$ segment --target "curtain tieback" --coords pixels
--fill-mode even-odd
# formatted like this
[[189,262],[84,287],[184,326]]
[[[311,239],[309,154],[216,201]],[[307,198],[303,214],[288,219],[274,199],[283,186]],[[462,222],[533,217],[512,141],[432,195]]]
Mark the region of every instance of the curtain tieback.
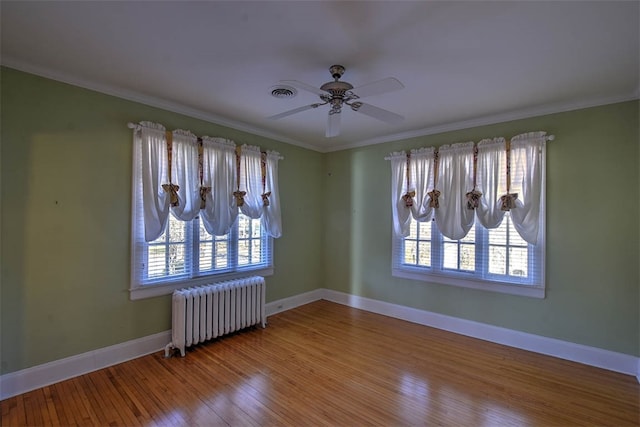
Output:
[[500,197],[501,206],[501,210],[504,211],[509,211],[512,209],[517,207],[516,202],[517,197],[518,199],[518,194],[516,193],[508,193]]
[[415,191],[411,191],[402,196],[402,200],[405,202],[405,206],[408,208],[412,207],[414,202],[413,201],[413,196],[414,198],[416,194]]
[[271,194],[270,190],[269,192],[264,193],[261,195],[263,203],[263,206],[269,206],[270,203],[268,198]]
[[235,196],[237,203],[237,207],[241,207],[244,206],[244,197],[246,194],[246,192],[244,191],[237,191],[232,194]]
[[175,207],[179,206],[179,202],[178,195],[177,193],[180,187],[179,186],[179,185],[174,184],[171,183],[167,184],[163,184],[162,187],[164,191],[170,195],[170,202],[171,206]]
[[483,193],[475,189],[471,191],[466,193],[467,203],[467,207],[469,210],[473,210],[477,208],[479,204],[480,199]]
[[440,190],[435,189],[430,192],[426,193],[430,196],[429,206],[432,208],[439,208],[439,201],[438,199],[441,194]]

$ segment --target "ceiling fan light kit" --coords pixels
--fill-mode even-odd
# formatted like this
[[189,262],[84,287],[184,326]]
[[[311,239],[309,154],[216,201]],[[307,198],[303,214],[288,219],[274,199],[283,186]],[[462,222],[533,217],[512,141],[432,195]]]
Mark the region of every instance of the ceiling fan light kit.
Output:
[[[340,80],[345,71],[345,67],[341,65],[332,65],[329,70],[334,80],[323,84],[319,89],[311,85],[294,80],[281,81],[288,87],[298,88],[318,95],[322,102],[301,107],[268,117],[268,119],[277,120],[296,113],[326,105],[330,106],[325,137],[333,137],[340,134],[340,115],[343,105],[349,106],[352,110],[390,124],[397,124],[403,121],[404,117],[390,111],[359,101],[363,97],[381,94],[405,88],[397,79],[390,77],[354,88],[352,84]],[[276,96],[272,89],[272,95],[278,97],[288,97],[286,96]]]

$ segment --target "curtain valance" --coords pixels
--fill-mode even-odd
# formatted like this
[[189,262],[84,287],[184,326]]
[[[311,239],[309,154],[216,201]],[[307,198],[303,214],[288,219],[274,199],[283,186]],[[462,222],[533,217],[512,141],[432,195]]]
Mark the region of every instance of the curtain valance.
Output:
[[190,221],[199,215],[207,232],[214,235],[224,235],[229,231],[235,221],[239,211],[253,219],[260,218],[266,233],[275,238],[280,237],[282,233],[278,184],[278,161],[284,158],[274,151],[262,152],[259,147],[247,145],[238,146],[230,140],[205,136],[201,138],[186,130],[167,131],[162,125],[150,122],[129,125],[133,130],[134,142],[140,145],[142,178],[142,192],[145,241],[152,241],[158,238],[165,230],[169,213],[181,221]]
[[483,140],[477,143],[471,142],[445,145],[438,148],[430,147],[392,153],[384,159],[390,160],[392,173],[392,185],[391,189],[393,226],[395,234],[400,237],[408,237],[411,218],[422,222],[434,218],[441,233],[452,240],[460,240],[470,231],[475,218],[487,229],[498,227],[502,222],[505,212],[509,211],[515,228],[523,239],[532,244],[536,244],[538,236],[542,201],[542,151],[547,140],[552,140],[553,136],[547,137],[545,132],[531,132],[516,136],[508,140],[503,137]]

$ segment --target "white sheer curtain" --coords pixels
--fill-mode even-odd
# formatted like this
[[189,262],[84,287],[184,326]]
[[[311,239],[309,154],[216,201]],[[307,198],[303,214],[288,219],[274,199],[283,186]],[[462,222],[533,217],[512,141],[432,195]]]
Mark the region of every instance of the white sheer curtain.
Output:
[[278,186],[278,161],[283,158],[276,151],[265,154],[265,168],[262,167],[262,152],[258,146],[242,145],[239,157],[234,142],[223,138],[203,137],[201,151],[197,136],[186,130],[176,130],[171,133],[171,158],[168,153],[167,132],[162,125],[142,121],[139,125],[129,124],[134,130],[134,142],[141,164],[141,175],[135,178],[141,182],[142,204],[141,208],[144,225],[144,240],[148,242],[157,239],[164,232],[170,211],[178,220],[191,221],[199,215],[208,234],[221,236],[228,233],[236,220],[239,211],[251,218],[261,218],[266,231],[270,236],[278,238],[282,235],[281,213]]
[[428,147],[411,150],[409,161],[404,151],[391,153],[386,159],[391,161],[392,177],[392,184],[391,193],[393,222],[395,234],[402,237],[408,236],[410,232],[409,228],[412,216],[415,220],[422,222],[431,219],[433,210],[430,206],[428,193],[433,184],[432,174],[434,158],[434,147]]
[[542,189],[541,185],[543,172],[542,163],[542,151],[545,145],[546,137],[545,132],[533,132],[519,135],[511,139],[511,191],[520,194],[516,201],[516,208],[511,210],[511,217],[515,228],[523,239],[532,244],[536,244],[538,239],[542,199],[541,200]]
[[495,138],[480,141],[477,146],[478,150],[477,167],[477,188],[482,194],[476,212],[479,221],[485,228],[490,229],[498,227],[501,223],[505,212],[501,210],[500,201],[500,197],[506,193],[506,143],[504,138]]
[[438,228],[443,235],[453,240],[459,240],[466,236],[473,225],[474,219],[474,211],[467,208],[466,193],[473,188],[473,154],[474,146],[472,142],[441,146],[439,150],[438,190],[440,190],[439,205],[434,214]]
[[415,149],[411,150],[410,159],[410,165],[412,189],[415,193],[414,202],[411,211],[412,217],[417,221],[422,222],[427,221],[432,219],[433,209],[430,205],[430,199],[428,192],[433,188],[434,184],[433,174],[435,150],[432,146],[427,148]]
[[411,210],[406,206],[406,202],[403,198],[409,191],[407,184],[407,154],[403,151],[401,152],[393,152],[385,159],[390,160],[392,180],[391,191],[392,212],[394,232],[397,236],[404,237],[409,236],[409,229],[411,214]]
[[198,215],[200,208],[199,185],[198,152],[198,144],[197,137],[189,131],[181,130],[176,130],[172,132],[173,139],[172,148],[172,168],[171,172],[172,176],[171,182],[180,187],[177,193],[178,199],[178,204],[170,207],[172,214],[177,218],[183,221],[189,221],[193,219]]
[[[438,150],[438,162],[437,179],[434,181],[434,147],[412,150],[409,162],[409,177],[407,181],[407,158],[404,152],[395,152],[390,154],[392,184],[391,189],[394,234],[400,237],[408,236],[411,217],[419,221],[429,220],[433,216],[441,233],[452,240],[459,240],[466,236],[473,225],[475,215],[482,226],[490,230],[500,226],[506,211],[510,213],[515,229],[526,242],[536,245],[540,232],[539,227],[542,209],[543,153],[547,139],[546,132],[532,132],[512,137],[509,149],[504,138],[485,139],[476,144],[477,156],[474,163],[474,143],[470,142],[443,146]],[[474,174],[475,178],[475,190],[481,192],[476,209],[467,207],[467,193],[474,189]],[[428,195],[429,189],[439,190],[438,207],[430,207],[432,199]],[[513,203],[504,203],[510,199]]]
[[255,146],[242,145],[240,158],[239,179],[239,191],[244,192],[244,203],[239,208],[242,213],[247,216],[254,219],[260,218],[263,212],[262,191],[261,154],[260,148]]
[[157,239],[163,232],[166,226],[169,212],[169,195],[162,189],[162,184],[168,182],[167,163],[167,145],[164,126],[149,122],[143,122],[139,133],[134,130],[134,137],[140,137],[142,164],[142,193],[145,241],[151,241]]
[[282,158],[279,153],[272,151],[267,151],[265,158],[265,177],[264,194],[262,192],[263,204],[262,224],[269,236],[276,238],[281,237],[282,233],[281,213],[279,195],[278,182],[277,178],[278,174],[278,166],[279,162]]
[[209,188],[205,196],[205,205],[201,212],[204,227],[209,234],[220,236],[227,234],[235,221],[238,213],[233,194],[237,186],[236,157],[236,146],[232,141],[222,138],[203,137],[203,186]]

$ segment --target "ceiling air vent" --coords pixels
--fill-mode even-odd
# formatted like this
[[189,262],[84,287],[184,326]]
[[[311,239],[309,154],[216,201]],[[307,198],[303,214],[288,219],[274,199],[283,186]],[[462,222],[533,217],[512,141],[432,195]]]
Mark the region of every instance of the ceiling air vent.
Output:
[[271,94],[273,97],[281,99],[286,99],[295,97],[297,93],[296,89],[290,86],[282,85],[277,85],[279,86],[274,86],[270,88]]

